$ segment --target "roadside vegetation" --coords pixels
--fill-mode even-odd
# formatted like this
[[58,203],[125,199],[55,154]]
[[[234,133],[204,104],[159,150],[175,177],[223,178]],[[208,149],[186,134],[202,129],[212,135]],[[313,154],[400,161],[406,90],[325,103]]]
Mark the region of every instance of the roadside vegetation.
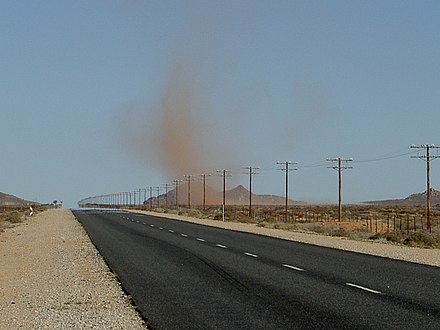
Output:
[[0,232],[2,232],[6,229],[14,226],[15,224],[20,223],[24,221],[26,216],[25,211],[20,208],[16,209],[11,209],[8,208],[4,209],[0,209]]
[[[249,216],[248,208],[241,206],[227,206],[225,214],[225,221],[252,223],[260,227],[279,229],[346,238],[356,240],[367,240],[385,243],[427,248],[440,248],[440,207],[431,208],[431,231],[427,229],[425,209],[421,207],[388,207],[369,205],[344,205],[342,221],[338,222],[338,210],[336,205],[297,205],[289,207],[287,218],[283,207],[255,206],[252,210],[252,216]],[[142,209],[163,213],[168,213],[198,218],[205,218],[222,221],[221,206],[207,206],[204,210],[200,207],[194,207],[190,209],[184,207],[154,208],[143,207]]]
[[[25,222],[29,214],[29,210],[27,206],[21,206],[19,207],[0,207],[0,233],[4,231],[5,229],[13,227],[17,224]],[[40,205],[34,208],[34,216],[38,212],[42,212],[51,206]]]

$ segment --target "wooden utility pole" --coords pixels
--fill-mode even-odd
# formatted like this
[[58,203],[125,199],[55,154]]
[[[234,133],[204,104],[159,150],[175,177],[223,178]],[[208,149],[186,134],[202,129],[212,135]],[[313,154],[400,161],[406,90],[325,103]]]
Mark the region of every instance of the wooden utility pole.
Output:
[[297,170],[297,168],[290,168],[290,165],[297,165],[297,162],[293,162],[287,161],[282,162],[278,161],[277,164],[286,166],[280,170],[285,171],[285,216],[286,222],[288,219],[288,175],[289,171],[293,170]]
[[169,184],[167,183],[162,185],[165,187],[165,207],[168,208],[168,192]]
[[151,210],[152,207],[152,201],[153,191],[153,187],[150,186],[149,189],[149,206]]
[[231,176],[230,172],[232,171],[228,170],[217,170],[216,172],[221,174],[219,174],[223,179],[222,199],[222,220],[225,221],[225,214],[226,196],[226,177],[230,177]]
[[354,160],[352,158],[344,159],[340,157],[336,157],[338,158],[327,159],[327,161],[337,163],[337,165],[330,166],[327,168],[331,168],[334,169],[338,171],[338,221],[341,222],[342,220],[342,170],[347,169],[352,169],[352,167],[350,166],[345,165],[341,164],[344,162],[346,164]]
[[249,217],[252,217],[252,176],[258,174],[260,174],[256,171],[260,168],[259,167],[245,166],[242,168],[247,171],[243,174],[249,174],[249,214],[248,212]]
[[181,180],[175,180],[173,181],[175,188],[175,205],[177,209],[178,206],[178,191],[179,183],[183,181]]
[[159,185],[157,188],[156,186],[157,192],[157,207],[160,208],[160,191],[161,187]]
[[[431,233],[431,221],[430,217],[431,201],[430,175],[430,160],[433,159],[439,158],[438,151],[440,147],[433,144],[415,145],[414,144],[409,147],[415,149],[424,149],[425,153],[421,155],[420,154],[416,156],[411,156],[411,158],[417,158],[425,160],[427,165],[426,170],[427,193],[426,210],[427,228]],[[437,149],[437,154],[435,155],[430,154],[430,149]]]
[[207,177],[211,176],[211,174],[203,174],[199,175],[201,176],[203,183],[203,210],[205,210],[206,206],[206,181]]
[[191,208],[191,181],[193,181],[193,175],[184,175],[184,177],[187,182],[187,202],[188,208]]

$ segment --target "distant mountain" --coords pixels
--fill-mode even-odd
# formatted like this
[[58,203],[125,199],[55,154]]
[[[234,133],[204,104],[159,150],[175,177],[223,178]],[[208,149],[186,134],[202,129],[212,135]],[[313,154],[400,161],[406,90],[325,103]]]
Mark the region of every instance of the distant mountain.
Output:
[[[226,191],[226,204],[231,205],[249,205],[249,190],[240,185],[232,189]],[[285,201],[285,196],[269,195],[260,195],[252,193],[252,205],[284,205]],[[203,205],[203,186],[201,183],[193,182],[190,187],[190,199],[191,205]],[[205,194],[206,205],[220,205],[223,199],[223,195],[221,191],[217,191],[206,185]],[[159,201],[160,205],[175,205],[176,201],[176,189],[172,189],[166,194],[161,194],[159,197]],[[188,205],[188,188],[187,184],[180,184],[178,192],[178,199],[179,205]],[[152,205],[157,205],[157,197],[151,197],[143,203],[148,205],[151,201]],[[289,200],[289,204],[300,204],[300,202]]]
[[0,191],[0,206],[25,206],[31,203],[31,202],[25,200],[20,198],[13,195],[2,193]]
[[[369,201],[364,203],[375,205],[392,206],[425,206],[427,199],[427,191],[420,193],[416,193],[409,196],[403,199],[384,200],[378,201]],[[431,189],[431,206],[440,206],[440,191],[434,190],[436,189]]]

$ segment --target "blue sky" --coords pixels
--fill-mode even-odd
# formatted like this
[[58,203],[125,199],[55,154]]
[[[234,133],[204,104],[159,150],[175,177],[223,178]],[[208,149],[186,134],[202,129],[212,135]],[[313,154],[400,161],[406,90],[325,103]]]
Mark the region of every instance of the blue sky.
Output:
[[[440,144],[439,124],[440,118],[440,3],[436,1],[65,1],[4,1],[0,3],[1,50],[0,55],[0,144],[2,159],[0,163],[0,191],[43,202],[63,200],[66,206],[73,206],[84,197],[160,185],[181,178],[182,174],[215,173],[216,169],[231,168],[230,188],[238,183],[247,186],[247,178],[240,169],[241,165],[260,166],[260,174],[255,177],[253,190],[258,193],[284,194],[284,175],[277,168],[276,161],[296,161],[300,168],[291,175],[290,198],[313,202],[337,203],[337,173],[327,167],[326,158],[340,157],[353,158],[353,168],[343,174],[344,201],[348,203],[379,199],[400,198],[425,189],[425,163],[408,155],[410,144]],[[440,160],[432,162],[432,187],[440,188]],[[209,183],[221,190],[220,179],[213,176]]]

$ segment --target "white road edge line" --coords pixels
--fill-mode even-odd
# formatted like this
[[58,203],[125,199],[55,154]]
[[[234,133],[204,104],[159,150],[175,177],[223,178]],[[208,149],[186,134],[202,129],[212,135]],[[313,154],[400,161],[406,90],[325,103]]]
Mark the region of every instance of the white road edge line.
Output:
[[351,283],[346,283],[346,285],[360,289],[368,292],[376,294],[380,294],[382,292],[378,291],[368,288],[358,285]]
[[216,246],[222,248],[226,249],[227,247],[223,245],[219,244],[216,244]]
[[284,264],[281,266],[288,268],[299,271],[304,271],[304,269],[297,267],[286,264]]
[[247,253],[243,253],[246,255],[254,258],[258,258],[258,256],[254,254],[246,252]]
[[197,238],[197,240],[201,242],[205,242],[205,240],[200,238]]

